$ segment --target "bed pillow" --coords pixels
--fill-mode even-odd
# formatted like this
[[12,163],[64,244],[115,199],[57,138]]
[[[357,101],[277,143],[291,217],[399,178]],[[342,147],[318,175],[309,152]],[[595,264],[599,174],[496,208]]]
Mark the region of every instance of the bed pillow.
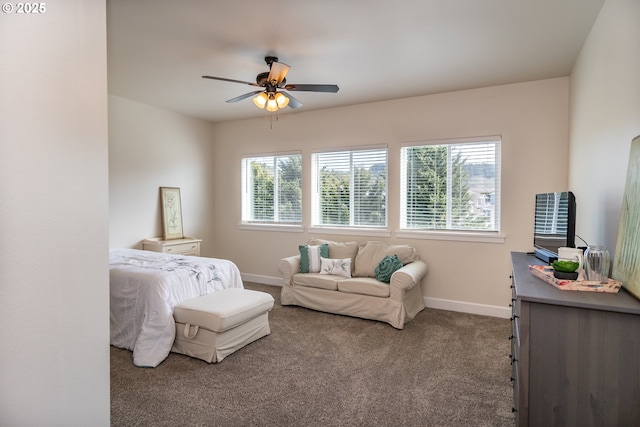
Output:
[[375,269],[375,276],[378,281],[386,283],[389,283],[394,272],[400,269],[403,265],[396,254],[389,256],[385,256]]
[[326,274],[337,275],[346,277],[351,278],[351,258],[339,259],[333,259],[321,257],[321,267],[320,274]]
[[329,250],[327,244],[321,245],[299,245],[300,257],[300,273],[319,273],[321,266],[321,262],[320,257],[329,257]]

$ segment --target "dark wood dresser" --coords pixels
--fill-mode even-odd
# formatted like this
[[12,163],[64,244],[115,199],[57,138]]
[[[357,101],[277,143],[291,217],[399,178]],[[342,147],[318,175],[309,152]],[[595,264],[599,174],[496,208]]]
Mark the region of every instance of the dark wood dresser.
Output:
[[517,426],[640,426],[640,302],[623,288],[616,294],[559,290],[529,273],[528,265],[543,264],[531,254],[512,252],[512,342],[510,359],[513,366],[514,409]]

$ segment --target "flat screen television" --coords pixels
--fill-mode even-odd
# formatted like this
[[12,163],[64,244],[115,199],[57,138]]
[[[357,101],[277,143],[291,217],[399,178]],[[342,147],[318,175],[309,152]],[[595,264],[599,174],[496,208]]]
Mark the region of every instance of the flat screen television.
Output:
[[534,240],[534,253],[536,257],[548,263],[550,263],[558,257],[558,247],[575,247],[576,200],[572,192],[567,191],[565,192],[557,192],[536,194],[535,201]]

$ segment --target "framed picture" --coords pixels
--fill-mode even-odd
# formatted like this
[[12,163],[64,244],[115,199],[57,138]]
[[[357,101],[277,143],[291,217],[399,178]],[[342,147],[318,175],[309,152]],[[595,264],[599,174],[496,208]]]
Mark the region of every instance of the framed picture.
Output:
[[184,237],[183,231],[181,205],[180,190],[179,188],[169,187],[160,187],[163,231],[163,240],[179,239]]
[[621,213],[621,217],[613,268],[613,278],[622,282],[624,287],[636,298],[640,299],[640,241],[639,237],[640,223],[640,135],[632,140],[626,181]]

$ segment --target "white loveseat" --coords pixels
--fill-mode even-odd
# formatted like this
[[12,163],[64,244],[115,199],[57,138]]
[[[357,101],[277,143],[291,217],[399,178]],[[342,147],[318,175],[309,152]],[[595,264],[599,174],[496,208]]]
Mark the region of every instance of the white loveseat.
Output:
[[[408,245],[398,245],[375,241],[357,242],[338,242],[316,239],[311,239],[309,246],[328,245],[328,256],[332,259],[351,259],[351,277],[329,274],[300,272],[300,254],[281,259],[278,265],[284,281],[281,293],[281,301],[283,305],[297,305],[316,310],[386,322],[398,329],[403,329],[405,323],[414,318],[425,307],[420,283],[427,271],[427,266],[420,258],[414,248]],[[376,266],[387,256],[397,255],[403,266],[392,274],[389,284],[376,280]]]

